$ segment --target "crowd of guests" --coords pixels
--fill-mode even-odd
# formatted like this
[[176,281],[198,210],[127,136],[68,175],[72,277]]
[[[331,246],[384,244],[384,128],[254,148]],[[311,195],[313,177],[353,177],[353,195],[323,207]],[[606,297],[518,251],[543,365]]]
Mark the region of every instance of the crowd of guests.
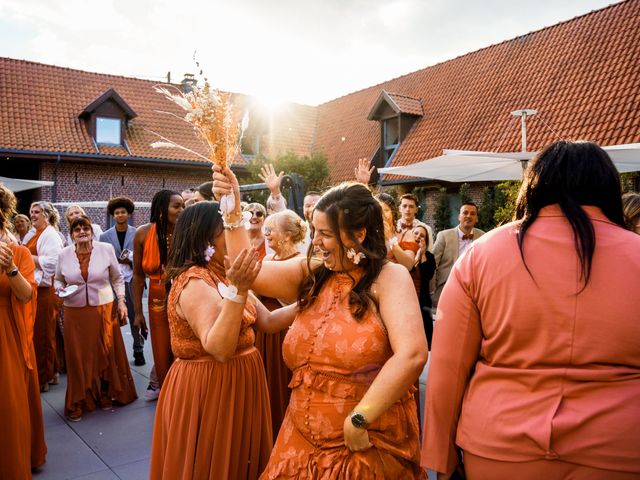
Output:
[[[432,228],[418,219],[420,200],[410,193],[395,197],[367,186],[372,169],[361,160],[353,181],[305,195],[302,216],[288,209],[279,185],[283,174],[266,165],[261,176],[270,192],[266,205],[242,202],[236,177],[230,169],[215,166],[212,181],[181,192],[162,190],[153,197],[149,223],[136,228],[129,224],[136,205],[126,197],[113,198],[106,207],[115,225],[103,233],[78,204],[66,209],[69,236],[60,234],[58,212],[49,202],[34,202],[29,216],[17,215],[15,195],[0,185],[0,371],[11,394],[0,395],[0,416],[12,442],[0,451],[0,478],[30,478],[30,470],[44,464],[46,451],[39,395],[58,383],[59,372],[67,373],[65,417],[79,422],[87,411],[131,403],[137,398],[120,328],[130,323],[134,365],[145,365],[143,347],[149,333],[154,360],[145,399],[158,400],[151,453],[151,478],[297,479],[426,478],[426,467],[436,471],[439,478],[640,478],[640,349],[640,311],[634,307],[639,276],[640,218],[640,194],[621,195],[619,175],[605,152],[593,143],[559,141],[542,150],[526,171],[513,222],[486,233],[476,228],[479,208],[472,202],[461,204],[456,227],[433,234]],[[431,354],[424,411],[420,410],[419,383],[430,350]],[[230,211],[222,211],[218,201],[225,195],[235,197]],[[142,306],[148,288],[148,319]]]

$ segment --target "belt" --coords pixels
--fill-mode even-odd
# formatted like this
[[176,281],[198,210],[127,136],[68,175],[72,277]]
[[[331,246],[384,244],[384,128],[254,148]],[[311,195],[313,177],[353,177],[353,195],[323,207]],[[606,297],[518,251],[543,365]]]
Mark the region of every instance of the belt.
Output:
[[[185,362],[217,362],[214,357],[209,355],[199,357],[191,358],[179,358],[174,361],[179,362],[177,361]],[[244,356],[252,353],[258,350],[254,345],[246,347],[236,352],[231,358],[236,358]]]

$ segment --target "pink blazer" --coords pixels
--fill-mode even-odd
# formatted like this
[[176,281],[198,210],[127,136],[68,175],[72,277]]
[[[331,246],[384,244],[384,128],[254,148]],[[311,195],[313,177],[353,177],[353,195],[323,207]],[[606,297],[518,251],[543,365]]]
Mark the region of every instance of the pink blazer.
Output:
[[640,259],[640,237],[608,221],[597,207],[584,207],[594,223],[596,242],[590,282],[581,293],[579,266],[570,226],[557,205],[544,208],[525,236],[524,250],[531,277],[521,261],[515,235],[515,224],[509,224],[483,235],[454,266],[439,303],[426,393],[422,465],[437,471],[450,472],[457,463],[455,444],[475,455],[508,462],[554,459],[604,469],[640,473]]
[[97,306],[112,302],[114,298],[113,292],[114,288],[118,296],[124,296],[124,281],[119,269],[113,246],[102,242],[94,241],[88,269],[88,279],[86,283],[82,276],[78,259],[75,252],[75,245],[65,247],[59,255],[54,284],[56,289],[63,288],[70,284],[78,285],[78,290],[64,299],[64,305],[70,307]]

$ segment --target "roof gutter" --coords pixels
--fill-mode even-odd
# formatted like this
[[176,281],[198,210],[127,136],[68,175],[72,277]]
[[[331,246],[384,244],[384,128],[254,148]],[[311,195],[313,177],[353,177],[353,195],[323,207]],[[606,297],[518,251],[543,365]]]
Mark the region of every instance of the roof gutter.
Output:
[[[21,157],[42,157],[46,158],[51,157],[58,162],[63,159],[79,161],[110,162],[109,163],[120,162],[124,163],[151,164],[199,167],[210,169],[212,165],[199,161],[170,159],[143,157],[131,156],[101,155],[78,153],[47,151],[12,149],[4,149],[0,148],[0,156],[10,155]],[[236,169],[246,169],[245,165],[232,165]]]

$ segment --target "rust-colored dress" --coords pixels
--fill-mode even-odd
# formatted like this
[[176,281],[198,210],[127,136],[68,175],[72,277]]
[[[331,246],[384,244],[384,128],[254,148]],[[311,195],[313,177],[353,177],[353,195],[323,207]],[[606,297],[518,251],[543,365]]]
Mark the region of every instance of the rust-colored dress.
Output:
[[[56,322],[58,310],[58,303],[53,286],[37,287],[37,307],[33,332],[34,338],[34,345],[37,361],[37,365],[39,384],[43,385],[47,383],[53,378],[56,371]],[[45,229],[41,229],[27,242],[26,246],[32,255],[38,255],[37,248],[37,242],[41,235]]]
[[164,267],[161,263],[160,253],[157,240],[156,224],[152,223],[144,242],[142,260],[142,269],[149,278],[148,307],[149,315],[149,323],[154,363],[160,388],[173,361],[171,346],[170,332],[167,315],[166,300],[166,289],[163,274]]
[[352,276],[357,278],[362,273],[335,272],[323,287],[313,305],[299,314],[289,330],[283,346],[285,362],[293,371],[291,400],[268,465],[260,479],[266,480],[287,479],[350,480],[355,479],[426,479],[426,474],[419,464],[420,448],[416,407],[412,388],[369,427],[368,432],[372,447],[362,452],[351,452],[344,444],[343,422],[363,396],[379,371],[392,354],[386,329],[377,315],[370,310],[357,322],[350,313],[348,299],[353,283]]
[[[67,372],[67,387],[65,399],[65,415],[82,413],[79,409],[88,412],[101,405],[109,405],[112,400],[124,405],[134,401],[137,397],[118,321],[114,316],[115,304],[112,302],[97,306],[73,307],[65,306],[65,322],[64,335]],[[87,281],[91,253],[76,253],[83,279]]]
[[[292,377],[292,373],[287,366],[284,361],[282,353],[282,346],[287,330],[275,333],[267,333],[256,331],[256,336],[255,345],[263,359],[270,399],[273,433],[274,439],[277,435],[281,425],[289,402],[290,394],[289,383]],[[278,299],[267,297],[261,297],[260,300],[267,309],[271,311],[275,310],[283,306]],[[290,259],[301,254],[296,252],[294,255],[281,259],[268,261],[281,261]]]
[[226,283],[222,266],[210,263],[209,268],[193,267],[176,278],[170,291],[168,305],[172,347],[177,360],[173,363],[162,388],[156,412],[151,459],[150,478],[174,480],[255,480],[266,465],[272,446],[271,425],[267,387],[261,358],[254,345],[254,332],[252,327],[256,317],[255,306],[249,304],[245,307],[235,356],[221,364],[205,352],[200,341],[186,321],[178,316],[175,306],[183,289],[191,278],[200,278],[215,289],[219,281]]
[[0,275],[0,379],[2,379],[2,391],[0,395],[0,425],[2,425],[2,436],[0,442],[0,478],[20,480],[31,478],[31,469],[41,465],[45,462],[46,446],[44,439],[43,421],[33,343],[33,326],[36,304],[36,284],[34,278],[34,264],[29,251],[25,247],[10,244],[13,254],[13,260],[23,276],[33,287],[33,296],[31,301],[25,304],[19,301],[12,293],[9,281],[6,275]]

